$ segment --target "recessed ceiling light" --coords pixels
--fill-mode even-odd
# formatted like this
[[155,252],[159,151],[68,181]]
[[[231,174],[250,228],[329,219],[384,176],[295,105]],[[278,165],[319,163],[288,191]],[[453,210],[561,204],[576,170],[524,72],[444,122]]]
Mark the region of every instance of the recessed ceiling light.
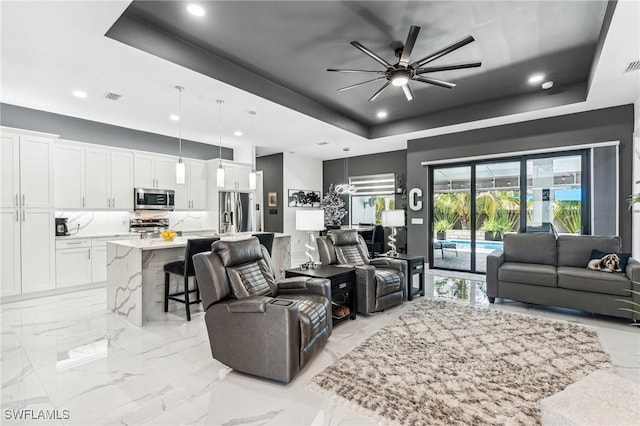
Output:
[[234,131],[234,135],[237,136],[241,136],[244,134],[240,131]]
[[195,16],[200,17],[204,16],[205,12],[204,8],[198,5],[194,4],[189,4],[186,9],[189,13]]
[[554,81],[549,81],[542,83],[541,87],[546,90],[552,88],[554,83],[552,82]]
[[528,82],[531,84],[535,84],[539,83],[543,81],[545,77],[545,75],[543,74],[537,73],[539,74],[534,74],[529,77]]
[[87,93],[83,91],[79,90],[75,90],[71,93],[73,93],[73,95],[79,98],[85,98],[87,97]]
[[377,117],[378,118],[382,119],[387,118],[388,114],[387,111],[381,110],[382,111],[378,111],[376,115]]
[[171,114],[169,117],[170,120],[175,121],[179,121],[180,119],[180,117],[179,116],[175,114]]

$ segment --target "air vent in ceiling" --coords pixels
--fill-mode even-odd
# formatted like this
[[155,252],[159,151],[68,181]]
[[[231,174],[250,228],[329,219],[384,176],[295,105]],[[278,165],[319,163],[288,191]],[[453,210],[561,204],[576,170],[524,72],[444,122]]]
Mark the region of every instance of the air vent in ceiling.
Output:
[[640,70],[640,60],[638,61],[636,61],[629,63],[624,72],[626,73]]
[[122,95],[110,92],[105,95],[105,99],[116,101],[118,101],[122,96]]
[[327,145],[330,143],[325,141],[324,141],[322,142],[318,142],[317,145],[320,146]]

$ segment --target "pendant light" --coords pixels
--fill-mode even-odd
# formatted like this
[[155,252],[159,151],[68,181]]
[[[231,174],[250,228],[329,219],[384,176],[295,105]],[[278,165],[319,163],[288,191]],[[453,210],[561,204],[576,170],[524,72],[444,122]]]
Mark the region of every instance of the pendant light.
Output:
[[254,120],[256,113],[255,111],[248,111],[251,116],[251,147],[252,165],[252,169],[249,175],[249,190],[256,190],[256,179],[255,160],[255,156],[254,133]]
[[[345,182],[344,184],[336,185],[334,189],[337,194],[341,195],[349,195],[353,194],[357,192],[357,188],[353,185],[349,184],[348,169],[348,155],[345,159],[345,167],[344,172]],[[343,152],[349,152],[350,148],[347,147],[343,148]]]
[[175,86],[179,93],[179,119],[178,117],[179,125],[179,158],[176,164],[176,184],[185,184],[185,165],[182,158],[182,142],[181,138],[182,126],[182,92],[184,91],[184,87],[180,86]]
[[219,142],[219,165],[217,169],[217,187],[220,188],[224,187],[225,170],[222,164],[222,106],[224,103],[224,101],[220,99],[216,100],[219,106],[219,125],[220,129]]

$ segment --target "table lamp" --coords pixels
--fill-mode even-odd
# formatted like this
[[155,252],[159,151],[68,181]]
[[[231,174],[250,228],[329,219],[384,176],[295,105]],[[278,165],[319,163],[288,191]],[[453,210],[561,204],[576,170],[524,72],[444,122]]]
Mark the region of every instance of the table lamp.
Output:
[[308,262],[301,265],[301,269],[316,269],[316,264],[313,259],[312,252],[315,251],[314,245],[315,241],[313,234],[314,231],[319,231],[325,229],[325,217],[323,209],[298,209],[296,212],[296,230],[308,232],[309,240],[305,245],[306,250],[304,254],[308,257]]
[[390,249],[387,253],[387,257],[388,256],[396,257],[398,254],[396,248],[395,242],[396,242],[397,227],[401,227],[405,226],[405,214],[404,210],[386,210],[382,212],[382,227],[392,227],[392,232],[389,236],[389,244]]

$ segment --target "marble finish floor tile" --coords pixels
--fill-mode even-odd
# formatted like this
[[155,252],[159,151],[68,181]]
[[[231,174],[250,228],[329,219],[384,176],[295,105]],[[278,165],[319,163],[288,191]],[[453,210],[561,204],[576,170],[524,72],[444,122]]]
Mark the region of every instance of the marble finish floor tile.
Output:
[[[363,414],[306,388],[312,377],[325,369],[368,337],[423,299],[417,296],[414,300],[372,315],[359,315],[355,321],[345,321],[336,326],[326,347],[288,386],[238,373],[212,358],[202,309],[195,309],[190,323],[185,320],[183,311],[169,312],[164,318],[137,327],[106,310],[106,289],[92,289],[69,294],[0,305],[2,424],[13,425],[178,425],[375,425],[375,421]],[[505,300],[489,306],[483,294],[484,276],[456,273],[455,279],[469,280],[470,285],[458,283],[458,287],[436,283],[442,276],[430,271],[427,275],[427,295],[439,294],[462,303],[483,304],[495,309],[584,324],[597,330],[604,349],[610,356],[618,374],[640,384],[640,329],[629,326],[627,321],[570,310],[537,306]],[[46,420],[16,419],[12,410],[27,410],[47,412],[68,410],[69,418]],[[477,293],[459,297],[461,288]]]

